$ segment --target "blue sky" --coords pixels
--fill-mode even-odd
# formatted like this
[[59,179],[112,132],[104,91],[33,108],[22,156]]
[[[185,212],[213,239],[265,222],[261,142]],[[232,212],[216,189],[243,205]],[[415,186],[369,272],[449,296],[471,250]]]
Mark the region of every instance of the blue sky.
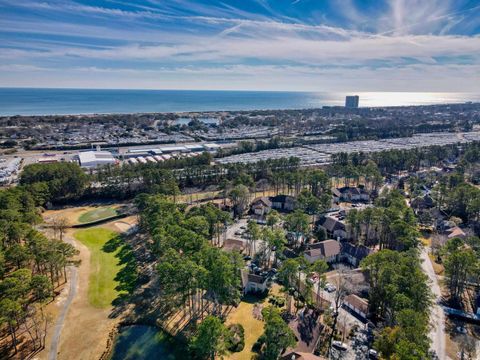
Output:
[[146,0],[127,1],[121,0],[90,1],[86,0],[0,0],[0,87],[45,87],[187,89],[294,90],[317,91],[442,91],[480,92],[480,0],[240,0],[236,1]]

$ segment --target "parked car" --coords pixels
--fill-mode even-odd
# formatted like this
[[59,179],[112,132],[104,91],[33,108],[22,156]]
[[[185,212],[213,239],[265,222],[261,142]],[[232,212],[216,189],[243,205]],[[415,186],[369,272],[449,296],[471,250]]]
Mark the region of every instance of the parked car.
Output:
[[348,348],[346,344],[339,341],[333,341],[332,344],[332,346],[339,350],[344,351],[348,350]]
[[373,349],[369,349],[368,354],[370,359],[377,359],[378,357],[378,353],[377,351]]
[[336,291],[336,287],[333,284],[327,283],[324,288],[326,291],[330,293]]

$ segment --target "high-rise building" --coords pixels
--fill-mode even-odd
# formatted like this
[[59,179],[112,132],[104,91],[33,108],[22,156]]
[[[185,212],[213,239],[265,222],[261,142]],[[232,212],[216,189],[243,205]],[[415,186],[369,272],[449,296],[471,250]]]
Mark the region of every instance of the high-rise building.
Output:
[[345,105],[346,108],[358,108],[359,104],[359,96],[357,95],[353,96],[346,96]]

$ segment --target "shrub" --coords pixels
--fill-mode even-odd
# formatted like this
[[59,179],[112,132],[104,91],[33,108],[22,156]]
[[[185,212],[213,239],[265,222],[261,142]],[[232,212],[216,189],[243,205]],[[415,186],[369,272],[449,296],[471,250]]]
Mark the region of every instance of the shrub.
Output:
[[245,345],[244,338],[244,329],[242,325],[240,324],[233,324],[228,327],[228,335],[226,341],[226,346],[229,351],[234,352],[239,352],[243,350]]

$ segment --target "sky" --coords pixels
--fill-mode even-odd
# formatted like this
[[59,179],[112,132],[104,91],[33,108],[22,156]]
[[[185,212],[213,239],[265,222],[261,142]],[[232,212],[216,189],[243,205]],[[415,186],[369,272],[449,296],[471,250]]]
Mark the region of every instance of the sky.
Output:
[[471,92],[480,93],[480,0],[223,0],[218,1],[166,0],[45,0],[0,0],[0,87],[40,87],[144,89],[206,89],[312,91],[359,91]]

